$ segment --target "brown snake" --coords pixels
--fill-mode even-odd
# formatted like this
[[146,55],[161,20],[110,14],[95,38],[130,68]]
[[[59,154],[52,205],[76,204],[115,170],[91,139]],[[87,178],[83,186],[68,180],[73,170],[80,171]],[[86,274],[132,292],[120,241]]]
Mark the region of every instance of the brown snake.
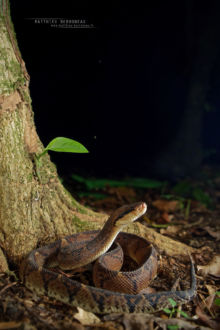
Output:
[[[98,313],[125,312],[134,313],[153,312],[170,306],[169,298],[172,298],[178,304],[182,304],[192,299],[196,293],[196,282],[194,266],[191,256],[191,284],[190,289],[183,291],[175,291],[151,293],[147,294],[143,293],[133,294],[143,289],[143,284],[139,284],[139,277],[146,284],[155,276],[157,268],[157,254],[154,248],[145,240],[135,235],[128,234],[121,232],[123,227],[136,220],[146,212],[146,204],[142,202],[123,206],[111,215],[101,231],[86,232],[72,235],[43,247],[32,251],[27,258],[25,258],[20,267],[20,278],[27,287],[38,294],[45,295],[55,298],[69,305],[82,307],[86,310]],[[58,264],[61,269],[73,269],[82,266],[95,260],[109,249],[115,240],[116,244],[115,250],[108,252],[105,256],[101,257],[101,261],[95,264],[98,275],[93,276],[98,285],[104,284],[105,287],[122,292],[116,292],[101,288],[89,286],[68,278],[65,275],[57,273],[47,268],[47,264]],[[126,254],[131,254],[131,258],[135,259],[140,266],[133,272],[120,272],[120,265],[113,266],[113,270],[108,270],[107,261],[113,261],[120,264],[121,254],[120,243]],[[128,283],[128,293],[124,293],[123,284],[126,280]],[[117,285],[121,277],[123,281]]]

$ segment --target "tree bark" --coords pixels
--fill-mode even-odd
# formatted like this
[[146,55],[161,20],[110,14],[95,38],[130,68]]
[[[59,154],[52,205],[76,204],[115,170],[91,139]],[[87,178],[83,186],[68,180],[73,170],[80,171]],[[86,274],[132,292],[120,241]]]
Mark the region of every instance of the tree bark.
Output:
[[29,77],[17,46],[9,11],[9,1],[1,0],[0,31],[0,51],[1,55],[0,68],[1,75],[0,80],[0,194],[0,245],[10,260],[17,262],[26,254],[38,245],[81,230],[98,228],[100,225],[97,219],[101,222],[105,220],[106,216],[92,211],[82,206],[74,200],[61,184],[58,178],[55,166],[51,162],[48,155],[43,156],[38,170],[34,161],[34,156],[42,152],[43,146],[36,132],[31,105],[29,90]]

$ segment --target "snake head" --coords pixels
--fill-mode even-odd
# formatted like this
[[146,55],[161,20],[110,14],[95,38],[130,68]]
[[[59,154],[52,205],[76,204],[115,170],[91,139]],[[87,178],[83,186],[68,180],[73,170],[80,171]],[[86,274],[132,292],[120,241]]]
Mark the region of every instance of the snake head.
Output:
[[112,219],[115,227],[120,228],[121,228],[133,222],[143,215],[146,211],[147,210],[147,206],[146,203],[142,202],[137,202],[137,203],[126,205],[123,206],[116,210],[112,215]]

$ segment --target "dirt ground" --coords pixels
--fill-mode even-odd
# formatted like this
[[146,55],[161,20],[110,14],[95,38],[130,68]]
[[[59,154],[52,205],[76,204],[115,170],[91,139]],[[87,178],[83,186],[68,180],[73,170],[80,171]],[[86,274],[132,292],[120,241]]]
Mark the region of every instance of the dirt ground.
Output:
[[[74,194],[81,203],[95,210],[108,213],[120,206],[138,201],[145,201],[148,206],[147,214],[140,219],[141,223],[152,228],[157,232],[194,248],[193,257],[196,265],[197,285],[197,295],[194,300],[182,306],[175,306],[169,311],[163,310],[153,314],[115,314],[97,315],[86,312],[79,308],[70,307],[60,302],[44,296],[40,297],[25,288],[19,280],[16,266],[10,265],[11,272],[7,274],[0,274],[0,329],[139,329],[220,329],[220,199],[220,171],[206,167],[203,172],[203,178],[199,180],[186,179],[174,185],[167,183],[155,185],[151,182],[147,186],[147,182],[143,180],[144,184],[128,184],[128,180],[117,184],[114,180],[105,180],[105,184],[98,187],[91,184],[92,180],[83,182],[68,178],[63,181],[70,190],[74,186]],[[189,287],[190,275],[189,262],[185,262],[181,257],[176,258],[163,254],[160,259],[160,265],[158,275],[150,285],[157,291],[169,291],[178,278],[177,290]]]

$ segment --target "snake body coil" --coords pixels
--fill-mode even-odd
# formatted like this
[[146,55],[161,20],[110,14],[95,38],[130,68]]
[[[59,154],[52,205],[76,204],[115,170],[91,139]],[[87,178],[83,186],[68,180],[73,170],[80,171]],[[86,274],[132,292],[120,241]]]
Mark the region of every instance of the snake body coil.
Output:
[[[117,284],[112,284],[111,281],[116,279],[116,283],[122,278],[122,285],[127,280],[129,288],[129,293],[138,292],[143,289],[143,285],[138,282],[140,276],[141,282],[148,282],[155,276],[157,268],[157,254],[154,248],[150,246],[148,242],[143,239],[133,235],[120,232],[123,227],[135,220],[145,213],[146,209],[146,204],[142,202],[124,206],[115,211],[108,220],[101,231],[84,232],[65,237],[65,239],[57,241],[48,245],[32,251],[27,258],[25,258],[20,267],[20,278],[27,287],[38,294],[55,298],[67,304],[74,306],[78,306],[92,312],[97,313],[126,312],[132,313],[153,312],[170,306],[169,298],[175,300],[177,304],[182,304],[192,299],[196,293],[196,280],[194,267],[191,256],[191,285],[190,289],[183,291],[175,291],[146,294],[141,293],[135,294],[122,293],[119,285],[120,293],[100,288],[89,286],[68,278],[64,275],[57,273],[45,267],[51,260],[56,260],[60,268],[65,269],[73,269],[91,262],[108,250],[115,240],[117,250],[118,244],[121,244],[126,253],[133,253],[132,257],[136,258],[140,265],[134,276],[115,270],[110,274],[110,287],[117,290]],[[103,278],[97,280],[98,283],[108,282],[102,274]],[[111,251],[108,258],[112,259]],[[105,265],[105,259],[101,264]]]

